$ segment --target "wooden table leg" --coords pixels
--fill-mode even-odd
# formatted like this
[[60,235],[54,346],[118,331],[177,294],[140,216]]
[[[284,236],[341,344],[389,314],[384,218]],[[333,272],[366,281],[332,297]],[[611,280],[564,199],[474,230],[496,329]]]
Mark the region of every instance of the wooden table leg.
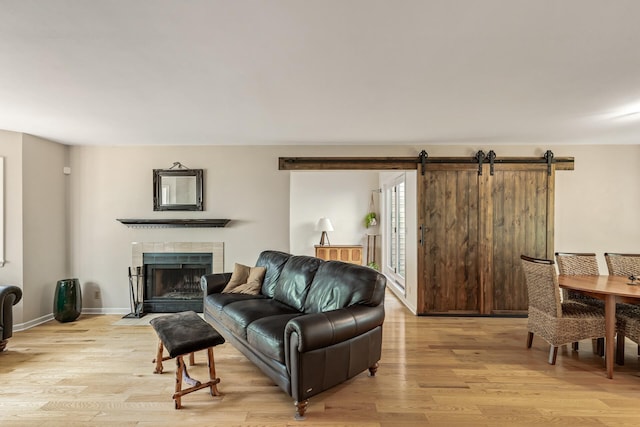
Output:
[[616,323],[616,299],[615,295],[606,294],[605,305],[605,361],[607,376],[611,380],[613,377],[614,358],[615,360],[614,351],[615,327]]

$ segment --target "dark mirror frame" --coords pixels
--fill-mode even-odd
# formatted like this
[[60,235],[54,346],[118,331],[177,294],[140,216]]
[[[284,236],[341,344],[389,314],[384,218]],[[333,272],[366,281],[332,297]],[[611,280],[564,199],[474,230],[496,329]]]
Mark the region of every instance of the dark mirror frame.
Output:
[[[154,211],[203,211],[203,169],[153,169],[153,197]],[[196,203],[192,204],[162,204],[162,177],[190,177],[192,176],[196,178],[196,186],[195,190],[196,198]]]

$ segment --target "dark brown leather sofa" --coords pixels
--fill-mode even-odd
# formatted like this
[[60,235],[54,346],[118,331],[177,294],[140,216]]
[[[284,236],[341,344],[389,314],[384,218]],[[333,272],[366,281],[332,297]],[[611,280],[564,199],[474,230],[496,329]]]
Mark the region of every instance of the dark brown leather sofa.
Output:
[[13,306],[19,302],[22,296],[22,291],[19,287],[12,285],[0,285],[0,351],[3,351],[6,347],[8,340],[12,335],[13,329]]
[[371,376],[375,375],[381,355],[382,329],[384,318],[384,296],[387,279],[372,268],[335,261],[325,261],[309,256],[296,256],[276,251],[263,251],[255,264],[267,268],[260,295],[220,293],[231,277],[231,273],[212,274],[201,277],[204,294],[204,318],[229,342],[247,357],[281,388],[295,400],[297,419],[303,417],[310,398],[369,369]]

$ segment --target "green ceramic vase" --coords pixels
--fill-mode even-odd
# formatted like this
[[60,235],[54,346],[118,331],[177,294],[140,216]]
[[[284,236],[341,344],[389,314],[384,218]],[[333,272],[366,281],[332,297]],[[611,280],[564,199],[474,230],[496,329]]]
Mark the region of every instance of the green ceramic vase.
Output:
[[54,318],[60,322],[70,322],[75,320],[80,316],[82,308],[82,302],[81,289],[79,280],[76,278],[59,280],[56,286],[54,298],[54,304],[53,308]]

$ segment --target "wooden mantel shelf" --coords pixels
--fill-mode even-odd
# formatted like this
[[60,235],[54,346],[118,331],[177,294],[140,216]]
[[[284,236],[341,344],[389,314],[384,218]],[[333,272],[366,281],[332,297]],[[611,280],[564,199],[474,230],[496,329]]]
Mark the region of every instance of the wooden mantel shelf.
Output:
[[142,228],[163,228],[186,227],[197,227],[201,228],[212,227],[225,227],[230,221],[230,219],[118,219],[116,220],[129,227]]

